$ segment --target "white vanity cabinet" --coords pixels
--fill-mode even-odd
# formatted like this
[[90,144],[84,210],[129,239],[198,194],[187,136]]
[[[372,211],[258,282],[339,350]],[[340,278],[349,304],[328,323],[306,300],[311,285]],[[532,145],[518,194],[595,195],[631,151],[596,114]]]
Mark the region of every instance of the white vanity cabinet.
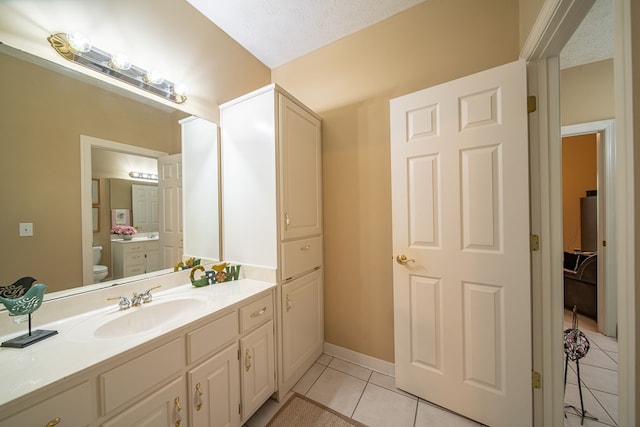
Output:
[[146,273],[158,270],[162,268],[162,261],[160,255],[160,248],[158,240],[142,241],[126,241],[114,240],[111,242],[112,250],[112,259],[113,279],[117,279]]
[[[275,287],[271,286],[267,289],[260,291],[181,327],[109,358],[70,378],[64,378],[44,389],[15,400],[0,413],[0,427],[31,426],[102,426],[106,427],[139,426],[203,427],[218,426],[238,427],[260,407],[276,390],[274,320]],[[234,299],[235,283],[227,285],[229,293],[212,293],[213,300]],[[202,294],[214,289],[200,288],[193,291]],[[64,331],[57,336],[64,338]]]
[[[321,118],[277,85],[273,84],[221,105],[221,122],[224,254],[226,259],[245,266],[245,276],[256,270],[279,283],[276,320],[278,337],[278,397],[284,396],[322,352],[323,343],[322,224]],[[285,287],[293,291],[301,278],[304,283],[312,279],[313,291],[305,289],[307,293],[286,292]],[[296,312],[287,311],[287,295],[298,298]]]

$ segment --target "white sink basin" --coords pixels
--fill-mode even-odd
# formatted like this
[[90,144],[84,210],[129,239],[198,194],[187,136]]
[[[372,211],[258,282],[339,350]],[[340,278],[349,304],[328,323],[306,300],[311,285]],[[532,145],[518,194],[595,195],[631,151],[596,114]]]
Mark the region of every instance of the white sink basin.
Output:
[[121,338],[137,334],[163,329],[168,323],[177,321],[193,312],[206,306],[206,300],[195,297],[178,298],[158,300],[125,310],[117,311],[111,310],[106,313],[99,314],[82,322],[73,329],[71,337],[83,341],[94,339],[106,339]]
[[174,300],[169,300],[153,302],[136,307],[132,307],[121,315],[101,325],[95,330],[94,335],[97,338],[111,338],[120,337],[143,332],[159,327],[164,323],[168,322],[183,314],[182,310],[192,310],[202,306],[204,301],[196,299],[178,299]]

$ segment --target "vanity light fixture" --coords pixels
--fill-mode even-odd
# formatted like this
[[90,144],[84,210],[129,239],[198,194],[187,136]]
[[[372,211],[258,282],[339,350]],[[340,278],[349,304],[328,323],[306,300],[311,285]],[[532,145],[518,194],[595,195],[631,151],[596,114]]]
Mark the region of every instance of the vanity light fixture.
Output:
[[158,72],[154,70],[145,70],[133,64],[126,55],[121,53],[111,54],[92,46],[88,38],[80,33],[57,33],[47,37],[51,45],[61,56],[68,60],[142,89],[179,104],[185,102],[187,98],[184,85],[176,84],[167,80]]
[[145,173],[141,172],[131,171],[130,173],[129,171],[129,176],[135,179],[139,179],[153,181],[158,181],[158,176],[157,174]]

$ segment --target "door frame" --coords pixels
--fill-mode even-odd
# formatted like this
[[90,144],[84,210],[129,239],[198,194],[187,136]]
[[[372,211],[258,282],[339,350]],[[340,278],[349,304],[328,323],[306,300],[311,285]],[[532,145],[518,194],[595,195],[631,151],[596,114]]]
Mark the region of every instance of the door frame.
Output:
[[597,241],[598,253],[597,322],[599,331],[608,336],[615,336],[617,328],[617,310],[615,266],[614,262],[616,258],[615,245],[604,246],[603,241],[615,236],[615,208],[616,204],[615,183],[616,160],[614,143],[615,137],[615,119],[561,126],[561,138],[589,134],[596,134],[597,140],[597,153],[598,196]]
[[[534,370],[541,373],[543,387],[534,391],[534,426],[562,425],[564,412],[562,350],[562,330],[563,326],[561,253],[562,247],[561,153],[560,139],[560,73],[558,55],[592,5],[594,1],[546,0],[519,56],[528,61],[528,75],[529,93],[537,96],[537,111],[530,114],[531,192],[531,232],[540,235],[540,250],[532,253],[532,288],[533,362]],[[619,255],[615,262],[615,273],[619,284],[617,299],[618,303],[619,385],[619,425],[636,425],[635,306],[635,239],[633,131],[632,32],[632,24],[631,0],[614,1],[615,48],[614,55],[615,102],[617,129],[615,143],[617,169],[615,176],[615,193],[625,196],[618,197],[615,206],[615,221],[618,226],[614,240],[616,251]]]

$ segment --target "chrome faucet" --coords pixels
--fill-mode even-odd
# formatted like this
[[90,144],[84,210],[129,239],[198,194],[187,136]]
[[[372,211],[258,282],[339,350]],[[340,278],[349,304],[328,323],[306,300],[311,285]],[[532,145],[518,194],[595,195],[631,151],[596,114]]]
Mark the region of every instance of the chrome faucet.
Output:
[[120,300],[118,306],[120,311],[121,310],[125,310],[130,308],[131,304],[131,303],[127,297],[121,296],[119,297],[114,297],[106,299],[109,300],[107,301],[119,299]]
[[151,293],[151,291],[157,289],[161,287],[161,285],[158,285],[147,290],[143,293],[140,296],[143,304],[144,303],[148,303],[152,301],[153,297]]
[[136,307],[141,305],[142,303],[142,294],[138,294],[137,292],[134,292],[131,301],[131,306]]
[[152,301],[153,297],[150,291],[157,289],[161,287],[161,285],[153,287],[140,294],[134,292],[131,300],[123,296],[108,298],[108,301],[119,299],[120,300],[118,305],[120,310],[125,310],[131,307],[135,307],[139,306],[144,303],[148,303]]

